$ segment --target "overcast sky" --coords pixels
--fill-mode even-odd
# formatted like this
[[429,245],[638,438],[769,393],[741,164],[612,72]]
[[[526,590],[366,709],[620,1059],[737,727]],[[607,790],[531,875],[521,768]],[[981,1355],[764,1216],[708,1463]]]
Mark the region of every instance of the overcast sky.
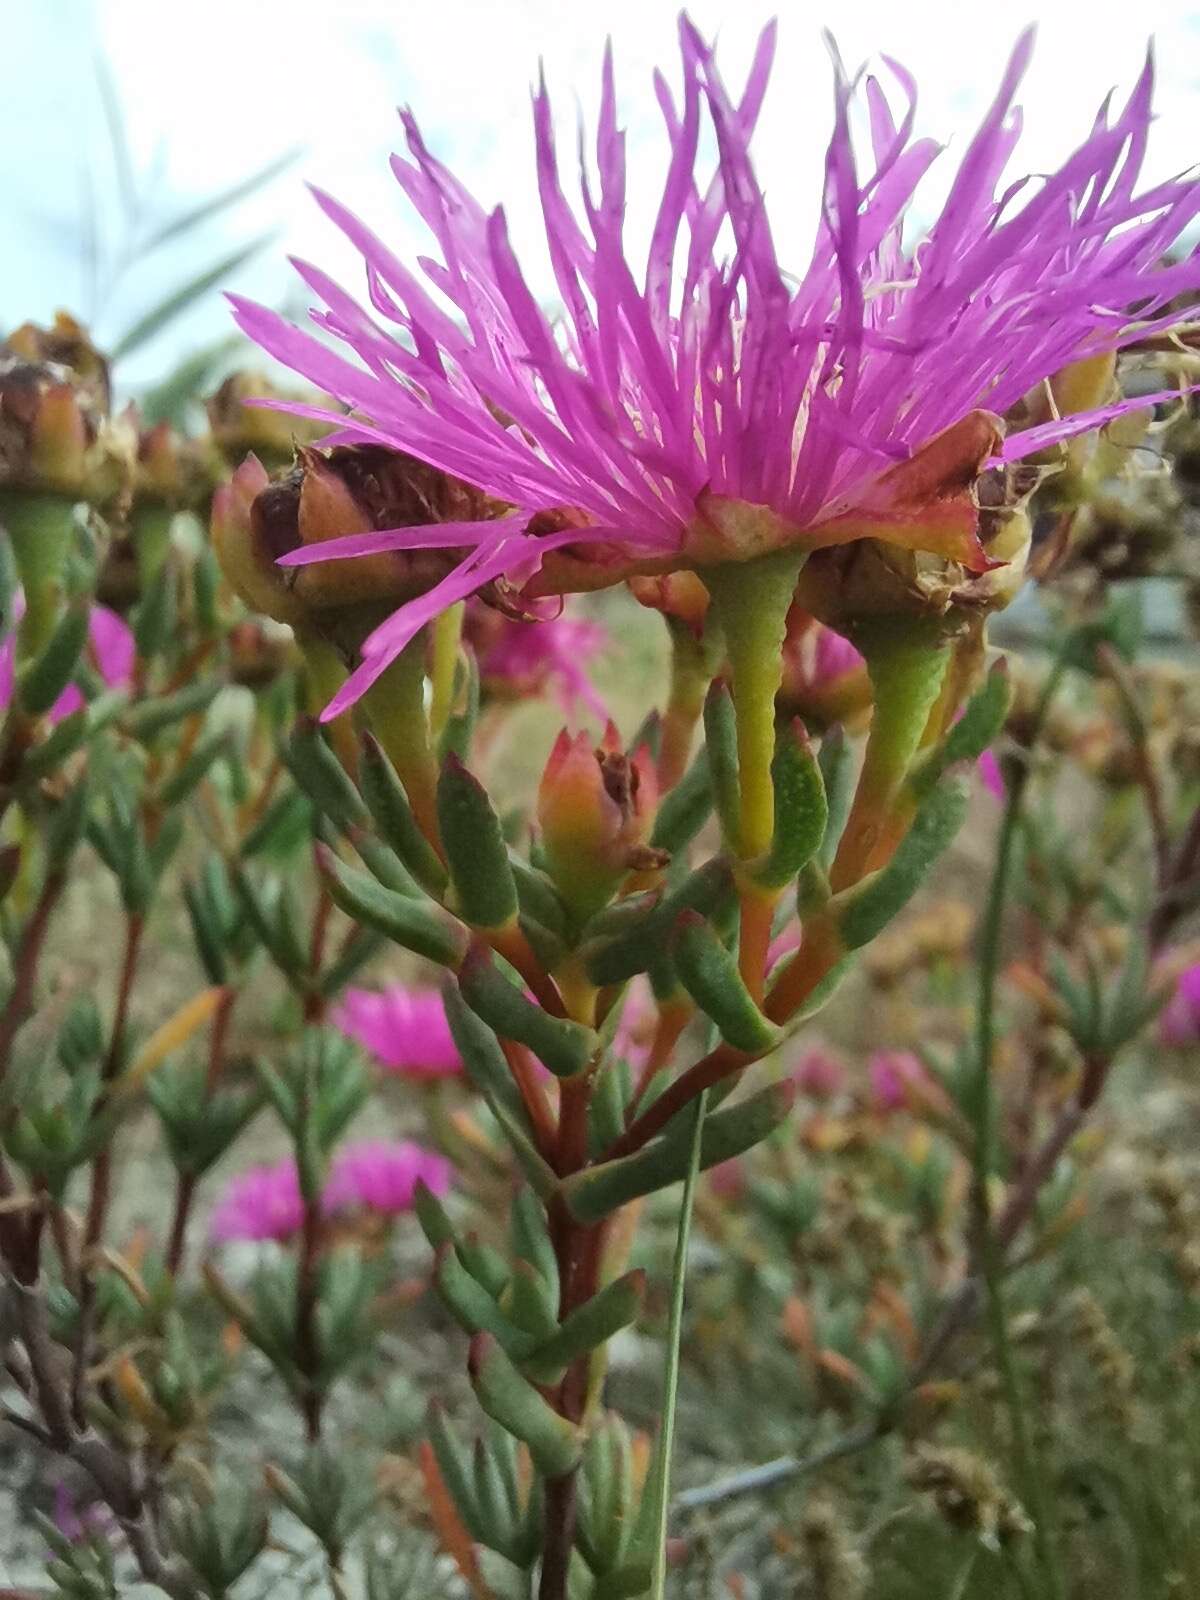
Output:
[[[620,100],[632,150],[630,218],[635,232],[657,199],[663,149],[649,78],[658,63],[675,79],[675,0],[557,0],[208,0],[194,7],[154,0],[0,0],[4,45],[0,148],[5,247],[0,253],[0,325],[48,317],[58,305],[98,318],[100,334],[109,341],[173,284],[258,232],[278,227],[282,239],[230,284],[278,304],[293,287],[284,249],[313,257],[358,288],[353,266],[303,188],[306,176],[331,189],[405,252],[426,247],[385,164],[397,141],[396,105],[411,104],[429,141],[488,205],[501,200],[541,287],[528,87],[543,57],[569,151],[577,103],[594,112],[604,36],[613,35]],[[944,0],[694,0],[689,11],[706,32],[719,32],[723,69],[738,82],[762,22],[780,16],[780,51],[756,149],[782,255],[801,258],[815,222],[820,164],[830,120],[830,74],[820,28],[831,27],[850,66],[881,52],[895,56],[917,75],[921,97],[917,128],[951,144],[940,165],[947,171],[992,93],[1025,13],[1013,8]],[[1136,76],[1149,34],[1157,36],[1159,118],[1150,157],[1150,176],[1165,176],[1200,159],[1200,12],[1183,1],[1045,0],[1035,11],[1040,48],[1023,92],[1027,131],[1018,164],[1031,171],[1057,161],[1085,133],[1104,93]],[[298,144],[304,155],[269,191],[173,249],[164,249],[124,274],[97,307],[87,240],[88,190],[100,219],[100,260],[111,262],[123,238],[119,192],[96,81],[96,59],[106,60],[120,99],[132,158],[152,219],[161,220]],[[150,376],[191,345],[220,335],[226,324],[221,296],[215,295],[139,358],[127,378]]]

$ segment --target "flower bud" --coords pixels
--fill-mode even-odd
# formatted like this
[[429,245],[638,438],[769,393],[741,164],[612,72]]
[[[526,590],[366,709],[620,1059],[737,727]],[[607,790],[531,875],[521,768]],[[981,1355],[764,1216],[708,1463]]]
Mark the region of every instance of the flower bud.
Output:
[[852,644],[793,604],[788,616],[783,652],[783,680],[776,700],[778,714],[790,719],[800,717],[807,725],[822,730],[838,722],[853,729],[864,720],[871,704],[872,693],[864,659]]
[[450,550],[404,550],[280,569],[279,558],[306,545],[380,529],[476,518],[487,515],[488,503],[456,480],[401,453],[373,446],[299,450],[292,468],[270,480],[258,459],[251,455],[213,499],[213,536],[220,561],[232,585],[250,606],[282,622],[308,622],[349,650],[355,649],[362,631],[379,620],[380,607],[425,592],[445,576],[465,552]]
[[103,507],[111,504],[128,482],[133,444],[127,426],[110,422],[107,413],[109,395],[107,367],[77,324],[61,315],[51,331],[26,324],[0,346],[0,489],[53,494]]
[[[329,428],[326,423],[247,403],[254,399],[299,400],[301,395],[285,393],[261,373],[240,370],[227,377],[206,403],[211,436],[218,450],[232,466],[251,452],[273,472],[291,463],[296,447],[316,442]],[[319,399],[315,395],[302,398]]]
[[646,845],[657,804],[657,786],[650,752],[643,746],[632,758],[622,752],[615,726],[609,723],[600,747],[594,747],[584,732],[573,737],[564,729],[558,736],[540,782],[537,810],[549,869],[559,889],[578,914],[587,916],[605,904],[627,872],[664,865],[663,853]]

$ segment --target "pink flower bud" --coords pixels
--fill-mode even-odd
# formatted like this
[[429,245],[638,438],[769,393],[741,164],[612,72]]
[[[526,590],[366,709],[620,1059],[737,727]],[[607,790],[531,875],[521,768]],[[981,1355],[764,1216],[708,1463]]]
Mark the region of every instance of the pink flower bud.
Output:
[[884,1050],[872,1054],[868,1071],[873,1108],[884,1113],[904,1108],[910,1101],[910,1089],[925,1084],[928,1080],[928,1073],[918,1057],[912,1051]]
[[632,758],[623,753],[615,726],[608,724],[601,746],[595,748],[587,735],[560,732],[543,773],[539,789],[537,812],[549,869],[563,895],[580,915],[591,914],[606,902],[627,872],[661,864],[661,855],[645,844],[657,806],[657,783],[649,751],[643,747]]

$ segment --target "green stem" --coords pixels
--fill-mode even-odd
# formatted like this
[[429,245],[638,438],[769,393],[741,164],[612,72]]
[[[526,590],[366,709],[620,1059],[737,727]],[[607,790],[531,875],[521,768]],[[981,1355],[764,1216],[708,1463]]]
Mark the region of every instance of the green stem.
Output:
[[[979,984],[976,1017],[976,1075],[973,1097],[974,1127],[972,1205],[986,1295],[988,1325],[1010,1422],[1014,1461],[1023,1496],[1034,1521],[1036,1550],[1051,1597],[1061,1596],[1062,1589],[1048,1521],[1048,1506],[1037,1457],[1026,1421],[1020,1378],[1012,1348],[1004,1299],[1002,1251],[992,1225],[988,1179],[995,1163],[996,1114],[992,1072],[995,1044],[996,995],[1001,955],[1001,933],[1028,769],[1027,765],[1006,772],[1007,790],[995,862],[982,924],[979,955]],[[1066,669],[1068,652],[1075,647],[1073,637],[1065,643],[1044,686],[1025,739],[1026,752],[1032,751]]]
[[445,727],[453,707],[456,668],[464,618],[465,602],[458,602],[439,615],[432,624],[432,653],[430,723],[433,739],[438,739]]
[[782,678],[782,655],[787,615],[805,555],[792,550],[778,554],[707,568],[702,573],[725,637],[736,721],[741,806],[738,851],[743,860],[761,855],[770,845],[774,826],[774,794],[770,771],[775,747],[775,700]]
[[418,822],[430,843],[438,841],[436,810],[437,767],[431,745],[425,705],[425,640],[421,632],[362,696],[361,704],[367,720],[401,780]]
[[708,1094],[706,1089],[698,1097],[695,1108],[690,1161],[681,1199],[678,1231],[673,1267],[673,1277],[664,1380],[662,1425],[651,1492],[655,1512],[651,1600],[664,1600],[666,1590],[670,1471],[673,1451],[679,1377],[687,1259]]
[[873,849],[883,835],[888,818],[917,749],[930,712],[938,697],[951,651],[924,622],[904,619],[896,622],[880,622],[854,639],[867,662],[874,698],[872,720],[862,770],[831,873],[831,883],[835,891],[852,885],[870,868]]

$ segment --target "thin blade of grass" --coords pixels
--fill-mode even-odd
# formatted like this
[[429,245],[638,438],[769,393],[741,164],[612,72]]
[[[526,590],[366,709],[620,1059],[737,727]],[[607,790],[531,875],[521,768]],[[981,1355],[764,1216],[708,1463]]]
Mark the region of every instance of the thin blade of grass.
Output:
[[708,1094],[705,1089],[696,1102],[689,1167],[682,1194],[674,1262],[665,1369],[662,1423],[652,1485],[654,1544],[650,1600],[664,1600],[666,1589],[670,1473],[674,1442],[688,1248]]
[[252,195],[278,177],[298,160],[302,152],[300,147],[293,147],[274,159],[256,172],[236,182],[224,190],[200,202],[185,212],[163,224],[141,243],[139,255],[144,256],[160,246],[179,238]]
[[112,360],[118,360],[145,344],[210,290],[265,248],[275,236],[272,232],[240,247],[180,286],[150,311],[137,320],[116,343],[112,353]]
[[115,174],[123,212],[127,222],[131,223],[136,219],[139,209],[138,184],[130,151],[125,123],[120,100],[108,61],[101,55],[95,59],[95,74],[99,97],[108,133]]

